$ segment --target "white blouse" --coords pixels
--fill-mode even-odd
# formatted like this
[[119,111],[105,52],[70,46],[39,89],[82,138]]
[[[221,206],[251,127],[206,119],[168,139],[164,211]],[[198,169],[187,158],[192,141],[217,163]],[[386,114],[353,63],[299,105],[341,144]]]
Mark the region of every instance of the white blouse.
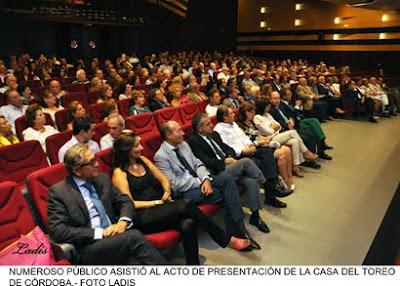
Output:
[[54,127],[49,125],[45,125],[43,130],[45,131],[41,132],[31,127],[25,129],[22,133],[24,141],[35,140],[39,141],[45,153],[46,151],[46,143],[45,145],[46,138],[54,134],[58,133],[58,132]]
[[[281,125],[268,113],[263,116],[261,115],[256,115],[254,116],[253,121],[259,131],[259,135],[276,135],[281,129]],[[279,127],[280,127],[278,131],[276,131],[270,126],[273,124],[279,125]]]

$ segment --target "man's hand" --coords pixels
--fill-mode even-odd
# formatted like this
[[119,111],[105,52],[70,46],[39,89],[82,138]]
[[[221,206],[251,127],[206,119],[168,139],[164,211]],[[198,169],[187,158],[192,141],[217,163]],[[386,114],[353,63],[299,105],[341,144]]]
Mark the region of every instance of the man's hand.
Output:
[[213,192],[212,186],[210,180],[206,179],[205,179],[202,184],[201,187],[201,191],[205,197],[206,196],[211,195]]
[[257,141],[259,146],[265,146],[269,144],[271,140],[271,138],[269,137],[263,136],[265,137],[262,137],[258,140]]
[[229,165],[237,162],[237,160],[231,157],[226,157],[224,161],[225,165]]
[[274,131],[278,131],[280,128],[281,127],[277,124],[272,124],[271,127]]
[[123,220],[119,220],[118,223],[111,225],[107,228],[103,230],[103,236],[104,238],[111,237],[117,234],[121,234],[125,232],[126,228],[127,228],[128,222]]
[[246,146],[243,150],[242,148],[241,154],[244,155],[251,155],[255,153],[256,151],[256,147],[253,145],[250,145]]
[[289,129],[293,129],[295,125],[295,120],[294,122],[293,118],[290,118],[288,121],[288,127]]

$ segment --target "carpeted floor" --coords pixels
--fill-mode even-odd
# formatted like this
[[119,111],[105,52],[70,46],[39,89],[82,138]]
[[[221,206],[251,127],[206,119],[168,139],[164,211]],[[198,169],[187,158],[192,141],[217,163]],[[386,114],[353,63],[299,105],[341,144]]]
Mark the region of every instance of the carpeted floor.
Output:
[[[204,232],[200,232],[200,254],[205,265],[224,265],[251,264],[255,265],[278,264],[342,265],[347,264],[361,265],[368,252],[398,185],[400,178],[400,116],[389,119],[380,119],[378,124],[345,120],[337,120],[322,125],[328,137],[327,143],[336,147],[328,153],[334,157],[334,161],[320,161],[323,166],[321,170],[305,169],[305,178],[296,178],[297,191],[291,196],[284,199],[288,204],[288,209],[277,209],[265,206],[261,214],[272,230],[270,234],[263,234],[251,225],[247,226],[253,236],[262,246],[262,250],[243,253],[230,249],[220,249]],[[171,260],[177,263],[184,263],[181,247],[169,253]],[[223,210],[213,218],[223,225]],[[247,214],[249,213],[244,195],[244,207]]]

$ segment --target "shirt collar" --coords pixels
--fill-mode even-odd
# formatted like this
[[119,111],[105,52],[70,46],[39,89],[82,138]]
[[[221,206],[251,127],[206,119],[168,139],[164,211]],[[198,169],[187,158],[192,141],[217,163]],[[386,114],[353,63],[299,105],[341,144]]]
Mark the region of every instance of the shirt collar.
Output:
[[81,179],[75,176],[72,176],[72,177],[74,181],[78,187],[79,188],[83,186],[87,181]]
[[179,145],[177,146],[176,147],[166,141],[165,142],[165,143],[168,149],[170,149],[172,151],[179,147]]

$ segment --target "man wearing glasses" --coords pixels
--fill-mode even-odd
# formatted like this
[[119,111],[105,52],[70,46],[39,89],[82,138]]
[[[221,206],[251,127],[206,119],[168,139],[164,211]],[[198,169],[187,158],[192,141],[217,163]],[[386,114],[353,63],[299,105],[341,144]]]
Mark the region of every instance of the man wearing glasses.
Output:
[[55,242],[62,243],[69,243],[74,245],[78,254],[72,263],[85,264],[106,264],[110,265],[125,264],[143,264],[154,265],[167,263],[161,255],[146,239],[140,231],[133,229],[136,217],[134,207],[128,196],[124,195],[112,186],[111,181],[107,175],[98,171],[98,164],[94,153],[84,143],[75,145],[66,152],[64,158],[64,164],[69,174],[66,179],[52,186],[49,191],[48,204],[48,217],[50,229],[50,235]]

